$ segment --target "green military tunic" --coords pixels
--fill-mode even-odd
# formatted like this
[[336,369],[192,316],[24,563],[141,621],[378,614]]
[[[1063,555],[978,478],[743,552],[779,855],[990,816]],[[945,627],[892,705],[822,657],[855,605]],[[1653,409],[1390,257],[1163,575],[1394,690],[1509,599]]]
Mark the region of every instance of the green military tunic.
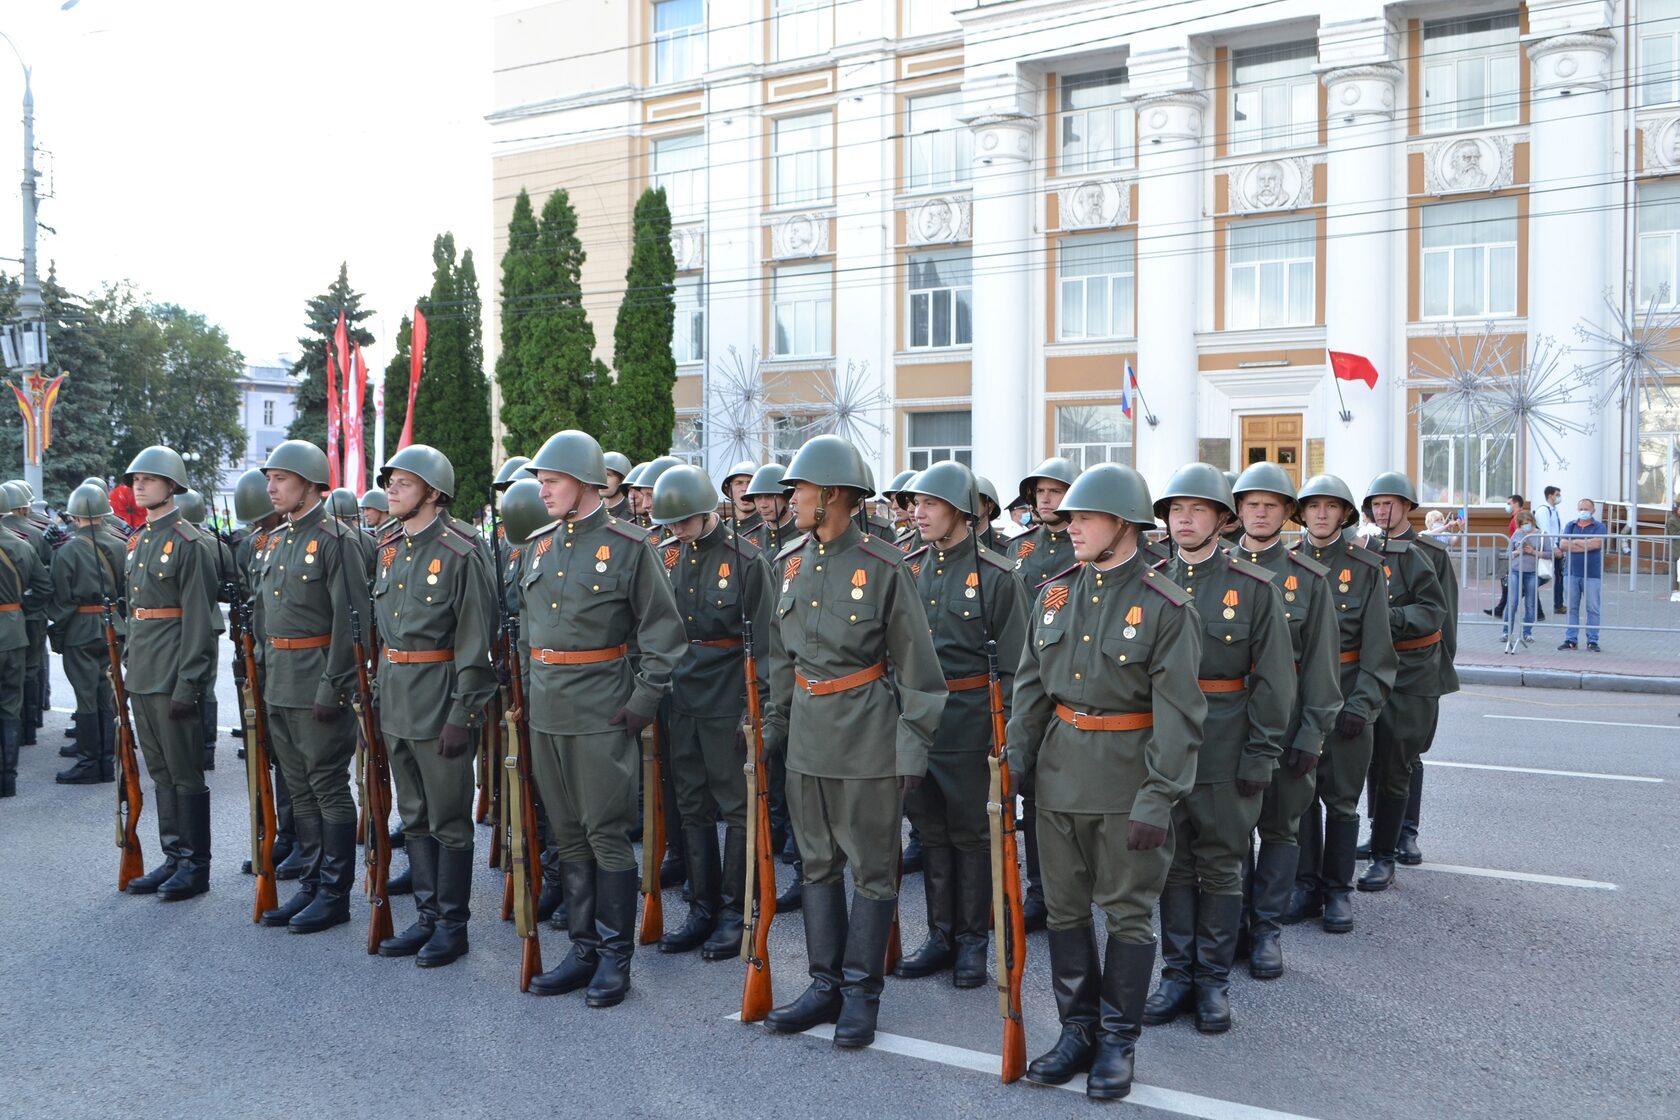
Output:
[[[635,822],[640,773],[637,740],[609,721],[622,707],[652,719],[688,644],[671,589],[646,532],[597,508],[591,514],[540,529],[525,545],[519,578],[524,637],[531,655],[529,702],[534,777],[563,862],[594,862],[602,872],[632,871],[636,865],[629,834]],[[632,640],[639,654],[633,670],[628,653]]]
[[1403,536],[1376,540],[1387,579],[1387,600],[1391,638],[1398,656],[1394,684],[1374,731],[1374,759],[1378,794],[1398,798],[1410,797],[1410,775],[1429,746],[1438,719],[1439,697],[1457,685],[1456,672],[1441,665],[1448,648],[1446,633],[1450,622],[1448,593],[1439,582],[1429,546]]
[[1009,541],[1007,557],[1013,564],[1029,594],[1033,593],[1048,580],[1067,569],[1075,560],[1072,544],[1067,534],[1067,525],[1054,529],[1040,522]]
[[1282,750],[1295,699],[1296,683],[1289,629],[1279,588],[1273,585],[1271,572],[1216,545],[1208,558],[1191,564],[1179,553],[1159,569],[1192,597],[1204,632],[1198,683],[1209,699],[1193,791],[1178,805],[1174,817],[1174,849],[1170,885],[1196,885],[1203,894],[1241,895],[1241,871],[1262,804],[1262,796],[1243,797],[1236,788],[1237,781],[1269,783]]
[[[781,582],[769,644],[770,698],[765,733],[767,749],[786,756],[788,803],[807,884],[837,883],[850,862],[857,894],[876,901],[896,898],[901,810],[895,778],[924,775],[947,693],[924,611],[903,554],[889,543],[863,534],[851,523],[834,540],[823,542],[812,533],[793,542],[775,559],[773,577]],[[832,691],[824,683],[890,666],[891,682],[884,676]]]
[[[1208,703],[1196,684],[1204,637],[1189,596],[1135,554],[1106,570],[1084,564],[1052,578],[1037,594],[1015,684],[1013,712],[1007,731],[1012,773],[1036,783],[1048,924],[1059,931],[1088,925],[1093,902],[1103,910],[1109,935],[1141,944],[1152,940],[1151,914],[1173,858],[1170,842],[1150,851],[1128,851],[1127,833],[1130,820],[1170,830],[1176,807],[1194,785]],[[1069,718],[1145,716],[1148,725],[1122,731],[1080,727]]]
[[[23,610],[29,640],[26,651],[25,680],[25,717],[38,724],[40,713],[41,677],[45,667],[47,616],[45,596],[31,598],[24,603]],[[30,516],[13,513],[0,518],[0,526],[19,534],[34,552],[42,572],[50,570],[54,551],[40,525]],[[33,731],[26,728],[27,741],[33,742]]]
[[[473,556],[473,547],[449,529],[442,513],[422,529],[387,537],[376,556],[373,602],[382,647],[378,669],[378,697],[382,732],[389,755],[405,836],[435,839],[443,849],[472,851],[473,753],[446,760],[437,751],[437,741],[446,723],[466,730],[470,738],[480,730],[486,706],[498,685],[489,654],[496,621],[486,608],[495,602],[482,561]],[[430,655],[422,660],[408,660],[415,654]]]
[[10,722],[21,721],[24,715],[24,696],[28,651],[32,640],[27,620],[31,611],[44,612],[53,590],[48,570],[41,563],[35,550],[21,534],[0,529],[0,719]]
[[762,520],[747,536],[758,548],[765,558],[767,563],[785,547],[800,536],[794,517],[790,512],[780,524],[773,524]]
[[125,626],[117,607],[121,594],[126,542],[101,524],[94,527],[78,527],[54,555],[51,573],[52,590],[48,612],[54,648],[61,653],[64,669],[76,696],[76,712],[79,717],[114,714],[115,708],[108,674],[109,658],[103,626],[103,603],[108,599],[113,603],[113,621],[120,634]]
[[906,812],[927,847],[951,847],[961,851],[982,851],[990,846],[986,811],[989,783],[987,756],[993,748],[985,641],[988,633],[996,643],[1001,694],[1007,719],[1019,659],[1025,641],[1028,597],[1011,564],[967,537],[949,550],[926,545],[906,556],[949,694],[929,750],[927,778],[906,801]]

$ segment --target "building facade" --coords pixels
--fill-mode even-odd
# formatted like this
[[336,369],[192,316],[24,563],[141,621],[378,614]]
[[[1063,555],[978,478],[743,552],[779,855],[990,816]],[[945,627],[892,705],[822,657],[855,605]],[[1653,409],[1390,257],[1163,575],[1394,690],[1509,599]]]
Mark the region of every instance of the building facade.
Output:
[[245,471],[262,466],[275,446],[287,438],[287,431],[295,416],[296,385],[286,365],[261,366],[247,365],[238,383],[240,394],[240,422],[247,434],[246,446],[240,456],[224,464],[218,491],[218,507],[224,498],[230,501],[235,482]]
[[[1578,327],[1619,333],[1619,317],[1675,304],[1680,264],[1680,0],[1457,2],[1138,0],[630,0],[502,0],[495,10],[494,202],[499,254],[516,193],[569,189],[588,254],[583,291],[605,358],[628,257],[631,206],[645,186],[663,185],[673,208],[678,277],[676,450],[715,469],[739,458],[787,457],[811,432],[836,426],[864,444],[878,477],[955,455],[1007,487],[1046,454],[1135,464],[1156,485],[1187,460],[1234,468],[1269,458],[1301,477],[1329,468],[1359,487],[1384,468],[1408,469],[1431,505],[1485,507],[1555,482],[1571,497],[1618,498],[1633,475],[1642,501],[1665,505],[1676,493],[1680,394],[1647,396],[1634,416]],[[1375,387],[1332,377],[1328,351],[1365,357],[1379,373]]]

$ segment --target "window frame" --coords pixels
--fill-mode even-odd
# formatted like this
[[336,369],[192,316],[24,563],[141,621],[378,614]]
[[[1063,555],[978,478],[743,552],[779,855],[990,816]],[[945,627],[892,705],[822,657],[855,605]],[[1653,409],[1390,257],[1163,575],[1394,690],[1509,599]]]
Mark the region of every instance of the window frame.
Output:
[[[649,186],[656,189],[664,186],[673,224],[682,224],[704,220],[708,208],[706,168],[706,138],[703,132],[656,137],[651,140],[649,160]],[[698,154],[696,165],[660,172],[659,166],[662,149],[666,152],[695,150]],[[686,190],[679,192],[675,186],[682,186]]]
[[[1662,5],[1651,0],[1641,0],[1636,27],[1639,103],[1641,107],[1652,107],[1680,102],[1680,3],[1668,0],[1669,14],[1662,14]],[[1649,56],[1649,47],[1659,43],[1667,47],[1668,55],[1666,62],[1653,63]]]
[[813,419],[810,415],[795,413],[771,413],[766,418],[766,442],[767,462],[789,466],[799,450],[813,436],[810,430]]
[[[972,468],[973,464],[973,450],[972,409],[940,409],[907,412],[904,428],[905,452],[905,463],[908,470],[924,470],[935,462],[952,459]],[[967,416],[969,424],[969,442],[965,445],[950,443],[914,443],[915,429],[918,418],[936,417]]]
[[264,398],[260,401],[262,409],[262,419],[261,424],[265,427],[271,427],[275,426],[276,402],[274,398]]
[[[1316,45],[1309,41],[1278,44],[1262,47],[1233,49],[1231,57],[1231,88],[1227,103],[1227,153],[1231,155],[1270,153],[1317,145],[1321,121],[1319,97],[1320,78],[1311,68],[1317,63]],[[1285,52],[1298,52],[1305,45],[1312,55],[1304,71],[1245,83],[1237,77],[1246,56],[1263,61],[1267,53],[1283,59]],[[1283,109],[1286,118],[1281,127],[1269,124],[1266,118],[1266,91],[1284,89]],[[1241,126],[1238,121],[1239,99],[1248,92],[1258,95],[1256,123],[1251,129]],[[1310,108],[1310,119],[1296,120],[1303,94]]]
[[[699,412],[679,412],[675,415],[670,454],[686,463],[703,467],[706,449],[704,435],[705,423],[703,414]],[[684,436],[685,426],[688,430],[688,436]],[[689,446],[683,446],[685,437]]]
[[[1318,224],[1316,216],[1269,219],[1252,219],[1227,223],[1225,244],[1225,330],[1255,330],[1314,326],[1317,321],[1317,254]],[[1298,225],[1310,231],[1305,256],[1277,256],[1239,262],[1237,258],[1237,233]],[[1281,268],[1285,319],[1271,323],[1264,320],[1264,269]],[[1253,321],[1245,321],[1238,315],[1238,271],[1253,271]],[[1298,266],[1305,263],[1309,291],[1305,298],[1305,318],[1292,318],[1286,310],[1293,305]]]
[[[907,254],[905,260],[905,350],[923,351],[966,348],[972,345],[973,299],[972,257],[969,248],[919,250]],[[916,274],[917,258],[929,259],[930,263],[948,262],[954,264],[960,262],[968,282],[964,284],[951,283],[917,288]],[[917,305],[919,301],[927,306],[928,341],[916,342]],[[945,297],[944,315],[947,341],[941,344],[934,341],[938,334],[935,318],[942,293]],[[959,338],[966,308],[967,338]]]
[[[1422,29],[1422,49],[1418,64],[1420,96],[1419,107],[1420,132],[1425,134],[1513,126],[1521,122],[1523,65],[1517,11],[1513,10],[1424,21]],[[1509,31],[1509,41],[1472,47],[1447,46],[1431,52],[1431,28],[1461,28],[1452,38]],[[1469,107],[1460,101],[1459,78],[1468,73],[1467,66],[1480,62],[1479,80],[1483,93],[1476,109],[1479,119],[1465,121]],[[1508,96],[1495,93],[1493,63],[1509,63],[1514,77]],[[1445,95],[1432,106],[1429,93],[1432,73],[1450,74]]]
[[[1137,145],[1137,113],[1135,105],[1128,97],[1129,73],[1125,66],[1066,74],[1059,77],[1057,96],[1056,127],[1057,146],[1055,174],[1062,176],[1098,174],[1109,171],[1130,169],[1136,167]],[[1078,160],[1070,159],[1069,126],[1080,121],[1086,134],[1093,132],[1091,121],[1107,115],[1108,136],[1115,137],[1120,130],[1126,133],[1124,140],[1115,139],[1108,148],[1094,147],[1094,141],[1082,141]],[[1102,89],[1115,88],[1115,101],[1106,104],[1077,107],[1068,105],[1069,99],[1076,91]],[[1099,158],[1103,152],[1113,153],[1108,160]]]
[[[680,4],[684,0],[652,0],[649,25],[653,29],[650,40],[652,84],[658,85],[697,79],[703,71],[701,57],[706,29],[706,0],[698,0],[699,18],[697,23],[657,31],[659,10],[662,6]],[[661,59],[668,59],[673,63],[680,62],[681,73],[665,73]]]
[[[779,62],[825,55],[832,50],[834,37],[833,0],[770,0],[770,61]],[[811,45],[802,42],[784,43],[784,27],[786,40],[798,40],[807,35],[815,34],[815,49],[808,49]]]
[[[1436,203],[1422,207],[1419,218],[1418,305],[1419,321],[1443,321],[1455,319],[1481,319],[1516,316],[1519,306],[1518,289],[1521,277],[1518,266],[1520,237],[1516,199],[1510,195],[1486,199]],[[1442,226],[1464,225],[1481,220],[1510,220],[1513,236],[1508,240],[1427,246],[1430,213],[1438,214],[1449,208],[1468,208],[1482,206],[1488,203],[1507,203],[1511,208],[1510,218],[1468,219],[1462,222],[1444,222]],[[1462,264],[1460,254],[1473,251],[1480,254],[1481,300],[1476,310],[1459,312],[1458,307],[1458,274]],[[1508,309],[1493,307],[1494,275],[1494,255],[1500,252],[1509,253],[1511,302]],[[1445,270],[1445,310],[1432,314],[1430,292],[1432,261],[1440,261]]]
[[[1136,236],[1131,230],[1064,236],[1057,241],[1056,302],[1056,336],[1058,343],[1136,338]],[[1067,275],[1068,248],[1110,241],[1123,243],[1129,268],[1122,271]],[[1110,326],[1114,325],[1114,309],[1123,306],[1126,320],[1124,331],[1114,330],[1108,333],[1091,333],[1089,311],[1091,306],[1089,288],[1092,281],[1102,281],[1107,290],[1104,304],[1108,310]],[[1080,290],[1079,333],[1070,332],[1069,324],[1074,318],[1068,314],[1067,288],[1077,283]],[[1118,298],[1114,288],[1123,284],[1126,294],[1123,300]]]
[[[672,356],[678,365],[704,362],[706,345],[705,332],[705,282],[702,274],[679,274],[675,277],[673,294],[674,314],[672,338]],[[684,291],[693,291],[692,299],[684,299]],[[685,343],[682,349],[677,348],[680,340]]]
[[[834,154],[834,124],[832,111],[827,108],[818,111],[773,118],[770,127],[770,186],[768,207],[772,209],[830,206],[834,204],[833,168]],[[781,171],[785,160],[797,166],[802,157],[812,157],[818,182],[816,193],[807,197],[795,192],[793,197],[782,197]],[[790,135],[802,132],[815,131],[819,133],[820,147],[781,151],[782,125],[799,121],[820,121],[819,128],[790,129]]]
[[[788,262],[772,269],[770,310],[771,354],[774,359],[811,359],[832,357],[834,352],[833,322],[834,292],[834,266],[831,260]],[[797,316],[801,305],[814,304],[810,311],[814,349],[808,351],[796,349],[781,350],[782,307],[786,306],[794,309],[792,313]],[[784,298],[779,286],[789,279],[818,276],[819,272],[827,278],[827,295],[815,295],[816,285],[811,285],[812,295],[802,298]],[[799,324],[794,322],[793,333],[797,342]]]
[[[1659,285],[1667,285],[1666,297],[1657,304],[1661,307],[1672,307],[1680,302],[1680,180],[1641,184],[1637,194],[1635,274],[1635,287],[1638,305],[1645,307],[1658,292]],[[1643,228],[1647,215],[1660,206],[1672,207],[1675,215],[1669,228],[1647,230]],[[1649,278],[1646,273],[1653,264],[1652,247],[1659,245],[1666,259],[1664,274],[1661,278]]]
[[[1076,472],[1107,462],[1130,466],[1134,464],[1136,432],[1135,417],[1126,417],[1119,402],[1093,402],[1082,404],[1060,404],[1055,407],[1054,424],[1056,455],[1070,459],[1074,464]],[[1111,419],[1107,414],[1112,409],[1112,418],[1117,418],[1116,435],[1125,435],[1123,439],[1105,441],[1063,439],[1063,415],[1077,410],[1102,411],[1105,419]],[[1091,451],[1101,449],[1103,458],[1090,458]]]
[[[966,189],[972,184],[973,166],[973,131],[952,113],[950,117],[951,123],[935,129],[916,129],[914,122],[918,109],[928,110],[936,100],[959,112],[963,104],[961,90],[942,90],[907,96],[904,101],[903,188],[904,193],[934,192]],[[937,158],[947,147],[949,162],[948,172],[940,173]],[[919,162],[931,164],[919,172],[917,166]]]

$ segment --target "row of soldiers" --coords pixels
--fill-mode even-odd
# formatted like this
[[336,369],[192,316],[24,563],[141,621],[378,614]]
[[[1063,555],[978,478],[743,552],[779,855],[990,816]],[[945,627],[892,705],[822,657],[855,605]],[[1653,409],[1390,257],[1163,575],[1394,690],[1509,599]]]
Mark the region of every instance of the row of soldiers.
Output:
[[[907,532],[866,520],[876,486],[858,450],[836,436],[811,439],[786,467],[735,467],[718,490],[700,468],[665,459],[635,467],[582,432],[565,431],[498,474],[503,533],[488,541],[450,514],[454,470],[434,448],[406,447],[381,468],[381,535],[373,542],[326,510],[326,456],[299,440],[278,446],[260,474],[267,503],[239,504],[252,529],[235,564],[237,597],[250,599],[278,777],[290,794],[299,890],[263,921],[305,934],[347,921],[356,831],[348,770],[357,734],[347,712],[357,666],[351,621],[365,608],[418,917],[379,952],[443,965],[465,953],[472,852],[472,752],[498,681],[490,650],[517,613],[535,782],[547,825],[548,902],[569,928],[569,955],[530,984],[539,995],[585,990],[590,1006],[613,1006],[628,993],[635,935],[640,738],[657,721],[668,760],[690,911],[659,948],[727,960],[741,948],[746,824],[745,633],[763,634],[762,731],[773,787],[798,863],[810,986],[767,1017],[775,1032],[833,1023],[836,1046],[863,1047],[873,1040],[897,910],[905,814],[920,837],[929,937],[895,967],[905,979],[949,972],[958,988],[984,985],[992,872],[986,831],[989,645],[1004,687],[1009,762],[1021,781],[1030,901],[1042,905],[1062,1037],[1026,1070],[1029,1080],[1058,1085],[1085,1071],[1091,1097],[1125,1096],[1142,1027],[1191,1013],[1203,1032],[1230,1028],[1229,978],[1244,932],[1255,977],[1282,975],[1281,926],[1317,915],[1331,933],[1350,930],[1359,789],[1373,782],[1372,862],[1358,889],[1390,885],[1415,771],[1434,734],[1438,697],[1453,690],[1454,578],[1445,551],[1411,531],[1412,483],[1395,472],[1374,479],[1360,504],[1343,481],[1324,474],[1297,488],[1281,467],[1258,463],[1232,483],[1204,463],[1179,470],[1156,497],[1131,468],[1048,460],[1020,482],[1038,524],[1008,542],[992,535],[997,493],[954,460],[893,481],[885,492]],[[149,520],[130,542],[125,571],[131,696],[158,802],[164,861],[137,888],[183,898],[207,886],[209,847],[200,709],[213,673],[213,552],[177,509],[185,474],[174,451],[148,448],[127,475]],[[1383,534],[1371,548],[1349,533],[1362,508]],[[1104,911],[1107,948],[1099,957],[1091,905]],[[1163,971],[1150,993],[1158,910]],[[1291,519],[1305,532],[1292,548],[1281,540]]]

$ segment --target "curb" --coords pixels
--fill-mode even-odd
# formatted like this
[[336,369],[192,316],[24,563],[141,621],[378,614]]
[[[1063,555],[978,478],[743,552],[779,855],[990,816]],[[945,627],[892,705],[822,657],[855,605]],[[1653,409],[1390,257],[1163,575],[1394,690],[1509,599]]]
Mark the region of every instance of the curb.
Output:
[[1501,686],[1680,695],[1680,677],[1643,676],[1473,665],[1456,667],[1461,683]]

